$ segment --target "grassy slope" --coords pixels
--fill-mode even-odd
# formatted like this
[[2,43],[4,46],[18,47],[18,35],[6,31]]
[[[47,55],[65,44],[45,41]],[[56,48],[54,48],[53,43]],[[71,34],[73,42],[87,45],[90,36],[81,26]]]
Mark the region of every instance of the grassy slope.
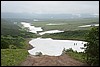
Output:
[[40,37],[47,38],[60,39],[68,39],[66,40],[70,39],[69,40],[75,39],[73,40],[85,40],[85,35],[86,35],[88,31],[86,30],[78,30],[74,31],[66,31],[61,33],[49,34],[45,34]]
[[[23,42],[20,43],[24,44],[22,48],[24,49],[1,49],[1,66],[14,66],[19,65],[23,60],[24,62],[24,58],[25,60],[28,54],[27,49],[29,49],[29,45],[26,43],[28,39],[25,39],[25,43]],[[2,19],[1,23],[2,21],[1,25],[2,23],[1,28],[2,35],[5,35],[5,37],[8,35],[12,36],[14,35],[18,35],[22,36],[20,35],[21,33],[18,29],[20,28],[16,25],[15,25],[11,22],[7,20],[3,19]],[[3,41],[10,43],[12,44],[11,45],[13,44],[11,43],[12,41],[15,42],[13,40],[11,41],[3,39],[5,40]],[[5,43],[4,45],[7,44],[7,45],[9,44]],[[15,36],[14,38],[16,38]],[[18,41],[17,39],[16,41]],[[26,33],[26,32],[25,31],[25,33]],[[19,42],[20,42],[20,41],[19,40]],[[16,43],[14,43],[14,44],[15,44]]]
[[[70,30],[75,30],[79,29],[83,30],[84,29],[88,29],[86,28],[79,28],[78,26],[87,24],[92,23],[99,20],[94,19],[96,20],[91,20],[93,19],[89,20],[80,20],[76,21],[78,20],[74,21],[75,20],[71,21],[58,21],[54,20],[56,21],[51,21],[51,20],[46,22],[40,23],[42,22],[37,22],[35,23],[34,21],[33,25],[38,26],[44,27],[43,28],[44,30],[48,30],[55,29],[67,31]],[[18,65],[27,57],[28,53],[26,49],[1,49],[1,66],[14,66]],[[67,24],[60,26],[62,25],[54,26],[47,26],[44,24],[52,23],[56,23],[57,22],[61,23],[65,23]],[[73,57],[77,59],[78,58],[79,60],[79,56],[81,59],[82,55],[80,53],[79,55],[74,53],[68,53],[72,56],[75,56]],[[83,23],[80,23],[81,22]]]
[[24,61],[28,54],[27,50],[23,49],[1,49],[1,66],[17,66],[23,61]]
[[[43,28],[45,30],[43,31],[52,30],[56,30],[54,29],[67,31],[80,30],[87,30],[90,28],[82,28],[78,27],[78,26],[90,24],[94,23],[95,24],[99,23],[99,20],[96,18],[92,19],[94,18],[90,19],[78,19],[64,20],[53,20],[43,21],[33,22],[31,23],[35,26],[39,26]],[[57,24],[60,23],[64,23],[64,25],[45,25],[49,23],[53,23]]]
[[82,62],[86,62],[86,55],[84,53],[72,52],[66,52],[66,54],[77,60],[81,61]]

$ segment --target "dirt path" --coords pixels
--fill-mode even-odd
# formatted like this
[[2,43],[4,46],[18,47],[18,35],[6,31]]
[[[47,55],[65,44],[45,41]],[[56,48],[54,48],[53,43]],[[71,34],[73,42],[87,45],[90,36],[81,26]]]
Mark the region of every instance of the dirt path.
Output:
[[[29,55],[24,62],[21,63],[20,66],[87,66],[87,64],[80,62],[76,60],[65,54],[61,56],[49,56],[45,55],[41,56],[35,56]],[[33,48],[28,42],[32,39],[30,38],[26,40],[28,41],[26,42],[29,46],[27,48],[28,50]]]
[[45,56],[47,55],[43,56],[35,56],[29,55],[26,60],[22,63],[21,62],[21,66],[87,66],[87,64],[80,62],[74,59],[67,55],[57,56]]

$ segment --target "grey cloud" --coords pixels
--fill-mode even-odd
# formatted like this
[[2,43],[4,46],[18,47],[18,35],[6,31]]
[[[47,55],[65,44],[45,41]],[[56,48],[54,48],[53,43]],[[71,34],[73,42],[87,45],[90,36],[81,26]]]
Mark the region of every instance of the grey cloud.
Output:
[[19,12],[34,13],[99,13],[99,1],[8,1],[10,2],[6,1],[1,1],[1,12],[13,12],[17,13]]

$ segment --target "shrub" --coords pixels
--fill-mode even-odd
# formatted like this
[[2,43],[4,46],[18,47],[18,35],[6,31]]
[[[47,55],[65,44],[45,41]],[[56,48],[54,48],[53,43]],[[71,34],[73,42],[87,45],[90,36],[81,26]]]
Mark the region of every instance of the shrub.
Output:
[[37,56],[41,56],[43,54],[40,52],[36,52],[35,55]]

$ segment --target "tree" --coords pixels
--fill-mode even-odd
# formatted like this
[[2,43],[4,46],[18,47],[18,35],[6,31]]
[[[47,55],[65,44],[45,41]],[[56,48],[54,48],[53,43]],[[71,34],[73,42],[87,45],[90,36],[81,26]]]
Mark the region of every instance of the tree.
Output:
[[87,55],[87,63],[91,65],[92,66],[98,66],[99,64],[99,27],[93,27],[89,32],[87,35],[86,40],[88,43],[83,46],[87,47],[85,48],[85,52]]

